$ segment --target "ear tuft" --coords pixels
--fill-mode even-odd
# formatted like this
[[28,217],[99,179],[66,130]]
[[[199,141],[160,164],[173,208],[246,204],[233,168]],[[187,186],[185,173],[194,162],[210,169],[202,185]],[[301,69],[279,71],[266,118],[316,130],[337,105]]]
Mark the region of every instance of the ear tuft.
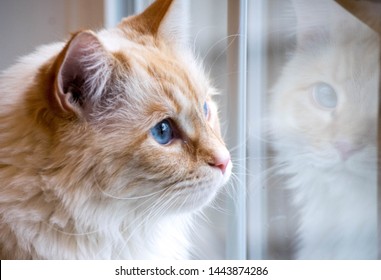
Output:
[[150,34],[156,37],[163,39],[168,43],[184,45],[186,43],[188,35],[188,15],[187,11],[189,2],[182,0],[157,0],[144,11],[140,14],[125,19],[117,26],[122,29],[133,29],[138,31],[143,34]]
[[58,57],[59,69],[56,75],[55,98],[59,109],[64,113],[69,113],[84,117],[89,112],[101,95],[110,74],[110,70],[109,55],[95,34],[89,31],[84,31],[75,34]]

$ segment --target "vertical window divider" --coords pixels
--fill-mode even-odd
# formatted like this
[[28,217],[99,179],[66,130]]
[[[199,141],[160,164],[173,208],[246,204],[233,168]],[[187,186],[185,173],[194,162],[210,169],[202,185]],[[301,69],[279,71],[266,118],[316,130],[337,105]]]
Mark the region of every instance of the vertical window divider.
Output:
[[268,233],[266,229],[268,228],[268,206],[266,173],[267,167],[267,161],[266,142],[261,139],[266,138],[266,128],[263,120],[265,116],[267,96],[267,35],[268,1],[264,0],[250,0],[248,9],[250,16],[248,23],[248,46],[249,50],[248,57],[248,90],[247,101],[250,107],[247,113],[248,152],[247,165],[247,169],[250,175],[247,181],[247,214],[248,254],[248,259],[264,259],[268,258]]
[[227,204],[229,211],[227,226],[227,234],[226,255],[227,259],[246,259],[247,255],[246,210],[246,141],[247,137],[246,130],[246,103],[247,67],[247,0],[228,0],[228,64],[229,80],[228,93],[229,106],[228,110],[229,134],[227,141],[231,150],[234,166],[233,170],[235,178],[232,181],[233,185],[233,198],[228,199]]

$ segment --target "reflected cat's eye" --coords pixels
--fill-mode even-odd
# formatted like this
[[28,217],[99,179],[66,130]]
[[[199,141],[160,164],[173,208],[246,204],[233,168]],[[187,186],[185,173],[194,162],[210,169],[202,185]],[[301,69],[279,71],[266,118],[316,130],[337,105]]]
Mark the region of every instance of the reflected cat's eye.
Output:
[[321,107],[325,109],[332,109],[336,108],[338,100],[337,94],[334,88],[330,85],[326,83],[320,82],[316,84],[315,84],[312,90],[312,93],[314,101]]
[[174,137],[173,130],[170,122],[168,121],[170,120],[163,120],[158,123],[150,130],[153,137],[159,144],[164,145],[169,143]]

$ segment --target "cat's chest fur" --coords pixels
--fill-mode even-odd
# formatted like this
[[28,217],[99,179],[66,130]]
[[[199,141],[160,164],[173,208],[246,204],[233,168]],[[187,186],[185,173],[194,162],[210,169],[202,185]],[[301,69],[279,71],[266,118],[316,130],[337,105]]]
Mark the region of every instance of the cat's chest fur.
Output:
[[[159,224],[146,226],[142,226],[145,220],[131,221],[126,220],[121,224],[117,224],[113,225],[111,221],[105,221],[101,229],[95,226],[93,231],[87,227],[82,228],[78,225],[75,233],[68,231],[73,225],[68,222],[65,227],[61,228],[53,222],[49,224],[44,221],[37,222],[37,221],[22,222],[12,225],[12,228],[2,227],[1,232],[2,238],[7,237],[7,242],[3,244],[1,254],[2,259],[14,258],[23,259],[184,259],[189,258],[189,245],[187,239],[187,227],[190,217],[181,216],[183,217],[173,217],[166,220],[161,220]],[[54,213],[50,219],[57,218],[58,213]],[[6,252],[12,252],[12,255]]]
[[298,169],[288,168],[290,177],[287,184],[293,195],[293,204],[298,208],[298,228],[297,233],[298,237],[296,257],[302,259],[377,259],[377,175],[368,173],[363,176],[354,175],[347,171],[318,170],[320,169],[312,167],[298,168]]

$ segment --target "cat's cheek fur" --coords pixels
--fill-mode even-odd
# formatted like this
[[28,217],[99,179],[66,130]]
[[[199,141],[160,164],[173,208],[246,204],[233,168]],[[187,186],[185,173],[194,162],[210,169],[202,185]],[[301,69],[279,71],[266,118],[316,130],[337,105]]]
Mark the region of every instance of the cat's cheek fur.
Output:
[[176,139],[171,143],[167,145],[160,145],[153,140],[148,138],[147,140],[133,157],[137,161],[129,168],[137,174],[146,174],[147,180],[145,188],[141,193],[157,193],[157,200],[161,199],[167,203],[166,207],[166,211],[173,213],[178,213],[189,212],[202,208],[210,202],[215,196],[218,191],[227,181],[230,176],[231,170],[231,162],[224,174],[217,168],[210,167],[205,161],[196,159],[189,155],[189,149],[183,140]]

